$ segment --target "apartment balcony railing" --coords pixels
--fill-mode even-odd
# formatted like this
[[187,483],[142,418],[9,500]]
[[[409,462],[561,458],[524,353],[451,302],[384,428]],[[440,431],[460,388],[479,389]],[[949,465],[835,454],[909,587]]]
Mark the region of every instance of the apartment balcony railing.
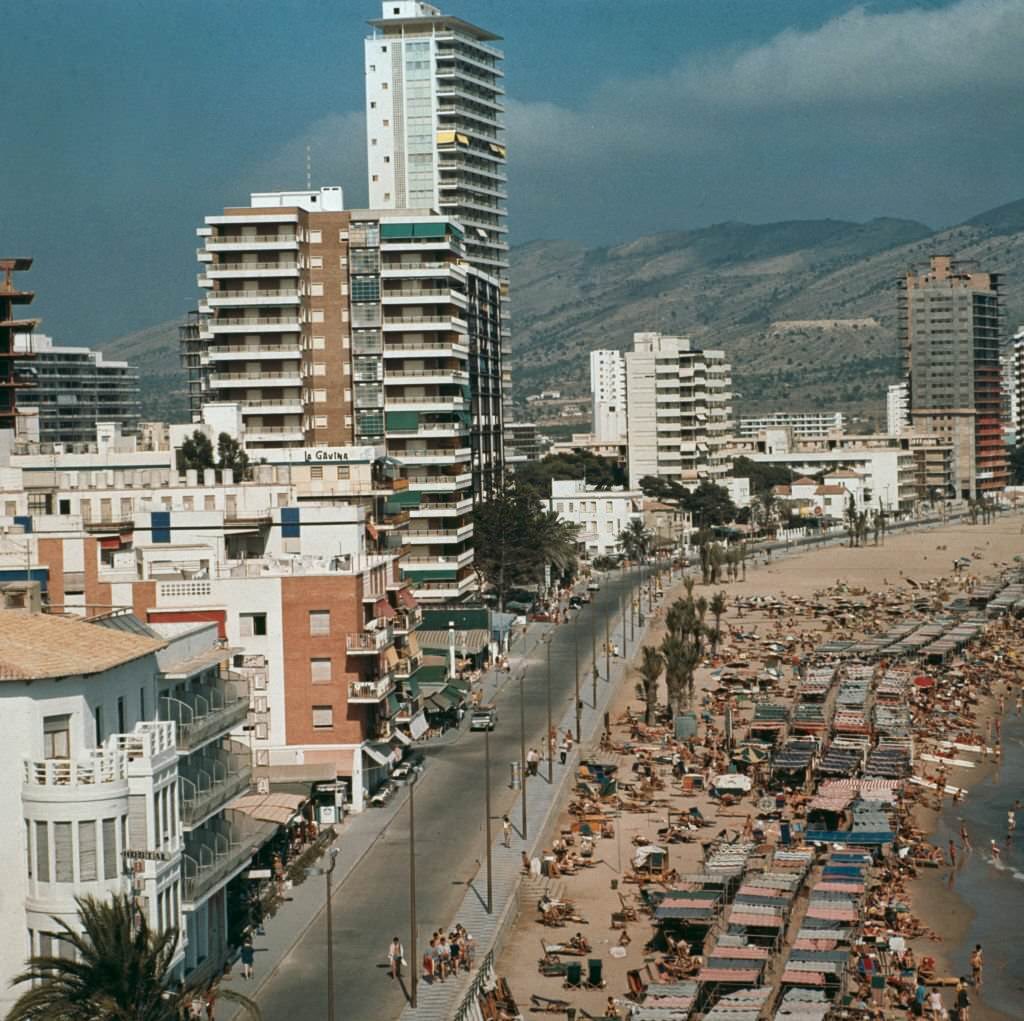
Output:
[[265,354],[272,355],[294,354],[298,358],[301,353],[300,345],[296,342],[288,344],[238,345],[212,345],[207,348],[207,353],[211,355],[222,354],[233,354],[237,353],[258,356]]
[[222,235],[207,237],[206,242],[207,248],[219,247],[229,245],[279,243],[296,243],[300,238],[295,234],[257,234],[255,235]]
[[293,297],[298,296],[300,292],[294,288],[282,289],[230,290],[212,290],[206,295],[206,299],[264,298],[269,297]]
[[263,262],[230,262],[212,263],[207,266],[201,276],[206,276],[211,273],[244,273],[250,271],[283,270],[291,271],[299,269],[298,263],[294,261],[267,261]]
[[238,761],[232,764],[213,760],[206,769],[201,769],[193,778],[179,773],[179,781],[181,785],[181,816],[185,827],[194,827],[235,797],[247,790],[251,782],[252,771],[249,762]]
[[448,289],[390,289],[381,292],[381,298],[384,299],[397,297],[408,298],[431,297],[437,297],[450,296],[453,292]]
[[418,656],[400,658],[395,668],[395,673],[396,677],[405,678],[409,677],[418,670],[422,659]]
[[387,697],[394,689],[394,677],[390,673],[379,678],[368,681],[354,681],[349,683],[348,701],[354,703],[378,703]]
[[387,406],[398,405],[427,404],[440,404],[453,407],[459,407],[465,405],[465,399],[460,395],[450,394],[427,394],[414,397],[388,396],[386,402]]
[[470,374],[462,369],[454,368],[450,369],[419,369],[389,370],[386,377],[385,382],[399,382],[406,379],[421,378],[430,378],[453,377],[463,380],[468,380]]
[[375,630],[346,635],[346,647],[347,651],[354,654],[366,653],[377,654],[393,642],[393,633],[391,627],[387,626]]
[[394,630],[402,632],[408,632],[413,630],[419,626],[422,622],[422,610],[419,606],[412,608],[406,608],[398,611],[393,624]]
[[455,264],[445,261],[426,260],[414,263],[401,263],[385,261],[381,264],[381,272],[384,274],[394,271],[411,272],[417,272],[425,270],[445,270],[451,268]]
[[222,686],[209,686],[188,691],[181,699],[168,695],[160,698],[160,719],[176,722],[177,727],[177,745],[180,750],[190,752],[215,738],[222,736],[241,724],[246,718],[249,706],[249,689],[247,680],[240,678],[236,680],[224,681]]
[[209,328],[214,329],[223,326],[293,326],[297,328],[302,325],[302,320],[297,316],[261,317],[215,317],[210,319],[207,324]]
[[190,845],[191,854],[186,852],[183,857],[185,875],[184,886],[184,902],[196,902],[243,867],[251,858],[254,852],[253,844],[240,831],[232,828],[225,833],[210,833],[204,842]]

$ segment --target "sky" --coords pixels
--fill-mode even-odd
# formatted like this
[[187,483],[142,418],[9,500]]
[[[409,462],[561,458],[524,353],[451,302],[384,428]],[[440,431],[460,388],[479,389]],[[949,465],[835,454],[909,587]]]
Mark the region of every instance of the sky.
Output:
[[[899,216],[943,227],[1024,195],[1024,74],[1024,0],[896,0],[858,5],[832,0],[444,0],[442,9],[500,33],[506,57],[510,240],[565,239],[602,246],[661,231],[699,228],[716,222]],[[366,203],[363,67],[365,21],[380,14],[378,0],[6,0],[0,8],[5,117],[0,152],[0,255],[33,256],[36,264],[22,282],[36,291],[35,313],[61,344],[94,344],[180,316],[196,303],[195,227],[222,207],[247,203],[249,192],[304,187],[306,145],[311,147],[313,185],[342,184],[350,207]]]

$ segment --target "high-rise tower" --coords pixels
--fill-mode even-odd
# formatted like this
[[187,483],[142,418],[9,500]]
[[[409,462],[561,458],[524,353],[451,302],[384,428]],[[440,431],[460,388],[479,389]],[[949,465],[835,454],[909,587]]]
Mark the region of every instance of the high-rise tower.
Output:
[[18,365],[21,360],[34,358],[30,340],[18,347],[15,342],[15,334],[31,336],[31,332],[38,323],[36,319],[15,318],[13,305],[31,303],[35,293],[18,289],[13,282],[13,272],[30,269],[32,258],[0,258],[0,346],[0,430],[14,430],[16,425],[16,390],[34,384],[34,374],[31,369]]
[[907,271],[900,295],[900,333],[909,385],[909,409],[913,427],[919,431],[935,434],[952,443],[954,452],[954,480],[958,497],[974,497],[1005,488],[1008,478],[1001,415],[1000,344],[1004,327],[999,274],[976,271],[944,256],[932,256],[927,272]]
[[[370,208],[381,209],[426,208],[438,210],[465,227],[465,250],[470,265],[500,280],[503,300],[508,292],[508,261],[503,90],[502,52],[491,44],[501,38],[419,0],[382,0],[382,18],[369,22],[375,33],[365,40],[367,137]],[[502,333],[507,347],[508,323],[505,317]]]

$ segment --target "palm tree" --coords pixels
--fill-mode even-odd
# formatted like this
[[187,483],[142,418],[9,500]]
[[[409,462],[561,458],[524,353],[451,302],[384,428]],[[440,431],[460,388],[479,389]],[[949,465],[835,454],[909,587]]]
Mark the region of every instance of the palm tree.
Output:
[[770,486],[757,495],[752,503],[752,509],[756,521],[762,530],[770,534],[771,528],[776,518],[778,506],[778,501],[775,493]]
[[643,646],[642,651],[642,662],[640,668],[640,672],[643,679],[643,686],[645,701],[645,723],[649,726],[654,724],[657,704],[658,682],[665,665],[664,659],[658,649],[652,646]]
[[619,533],[618,540],[626,557],[633,561],[640,561],[645,559],[651,548],[653,535],[640,518],[635,518],[630,520],[624,529]]
[[721,624],[721,619],[727,607],[727,598],[725,592],[720,590],[713,595],[708,605],[708,607],[715,620],[715,629],[720,632]]
[[[99,900],[90,896],[75,899],[82,927],[80,934],[59,918],[52,919],[61,931],[58,936],[74,953],[67,956],[32,956],[25,970],[13,980],[13,984],[33,984],[18,999],[6,1018],[10,1021],[179,1021],[193,993],[173,988],[171,968],[179,943],[179,930],[171,928],[158,933],[150,928],[143,914],[137,914],[130,897],[119,895],[110,900]],[[218,989],[218,997],[241,1003],[253,1018],[261,1017],[255,1002],[229,989]]]
[[559,574],[563,574],[576,563],[577,539],[580,526],[568,521],[561,520],[556,511],[545,511],[540,514],[537,524],[536,547],[540,557],[541,571],[546,564],[550,564]]

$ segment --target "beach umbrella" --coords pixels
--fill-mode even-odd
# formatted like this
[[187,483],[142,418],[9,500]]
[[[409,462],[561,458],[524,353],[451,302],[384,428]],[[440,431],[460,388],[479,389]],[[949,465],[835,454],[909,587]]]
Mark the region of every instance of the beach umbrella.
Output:
[[919,675],[913,679],[913,683],[917,688],[925,689],[933,687],[936,682],[934,678],[924,675]]

